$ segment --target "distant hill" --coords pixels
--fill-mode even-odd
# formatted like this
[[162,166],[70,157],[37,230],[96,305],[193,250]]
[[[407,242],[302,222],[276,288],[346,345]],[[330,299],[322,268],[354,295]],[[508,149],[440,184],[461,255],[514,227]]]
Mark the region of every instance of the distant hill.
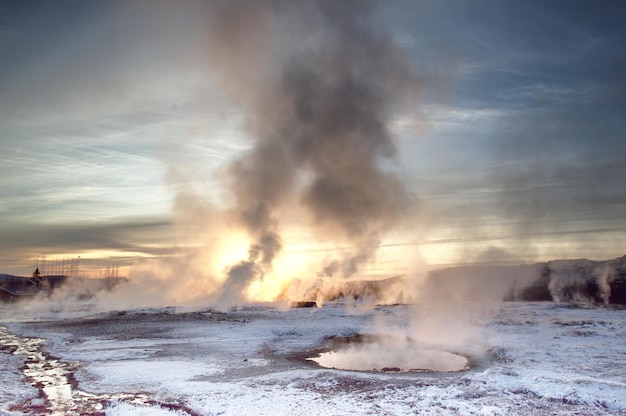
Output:
[[506,266],[464,266],[432,271],[423,279],[411,279],[405,276],[398,276],[387,279],[373,281],[330,279],[320,279],[304,291],[301,301],[315,301],[319,304],[340,299],[358,300],[367,299],[374,302],[385,304],[430,301],[530,301],[585,302],[604,304],[626,304],[626,255],[620,258],[603,261],[593,261],[585,259],[567,260],[557,260],[528,265]]
[[529,265],[507,266],[463,266],[430,272],[423,289],[431,296],[443,299],[476,300],[510,300],[533,301],[579,302],[626,304],[626,256],[604,261],[593,261],[585,259],[557,260]]

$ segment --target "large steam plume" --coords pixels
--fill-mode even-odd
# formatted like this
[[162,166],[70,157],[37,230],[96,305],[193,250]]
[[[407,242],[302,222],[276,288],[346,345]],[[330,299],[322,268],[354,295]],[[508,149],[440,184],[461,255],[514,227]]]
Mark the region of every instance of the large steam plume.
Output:
[[305,207],[316,230],[327,241],[347,242],[354,248],[348,256],[331,260],[320,274],[349,276],[358,271],[375,253],[383,233],[392,227],[409,206],[409,199],[401,182],[384,165],[397,151],[388,127],[392,114],[399,109],[415,108],[420,82],[409,56],[389,36],[373,29],[373,3],[360,1],[226,1],[216,3],[210,14],[210,51],[217,84],[245,112],[247,133],[253,141],[252,149],[232,163],[228,169],[229,185],[234,197],[231,214],[253,239],[249,256],[229,269],[223,296],[226,300],[238,297],[251,281],[262,278],[282,248],[279,215],[288,203]]

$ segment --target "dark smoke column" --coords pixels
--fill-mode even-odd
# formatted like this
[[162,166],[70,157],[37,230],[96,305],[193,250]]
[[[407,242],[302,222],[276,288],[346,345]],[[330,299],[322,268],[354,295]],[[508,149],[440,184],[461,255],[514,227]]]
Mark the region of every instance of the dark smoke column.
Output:
[[262,278],[281,248],[277,214],[288,200],[300,203],[312,214],[313,226],[325,239],[350,244],[354,249],[350,255],[332,262],[322,271],[327,275],[352,275],[375,254],[383,233],[392,228],[409,206],[409,199],[401,182],[381,166],[393,157],[397,151],[388,126],[393,113],[416,109],[420,83],[408,54],[388,36],[372,27],[374,3],[362,1],[328,1],[227,1],[215,3],[210,20],[210,42],[218,84],[246,111],[248,134],[254,141],[254,148],[231,165],[229,172],[230,185],[235,197],[234,215],[254,239],[247,258],[230,268],[224,288],[225,298],[236,299],[252,280]]

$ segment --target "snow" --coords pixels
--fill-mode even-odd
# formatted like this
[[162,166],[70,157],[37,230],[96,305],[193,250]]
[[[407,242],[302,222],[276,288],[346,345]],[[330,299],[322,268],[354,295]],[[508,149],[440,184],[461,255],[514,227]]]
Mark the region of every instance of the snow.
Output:
[[[31,320],[6,320],[0,324],[18,336],[44,338],[45,351],[75,369],[74,375],[82,391],[105,398],[107,415],[245,415],[379,415],[422,414],[430,415],[619,414],[626,412],[626,310],[606,307],[580,307],[568,304],[515,302],[487,306],[479,304],[451,305],[446,318],[446,307],[429,305],[374,307],[328,303],[321,308],[277,309],[272,306],[258,305],[224,313],[211,310],[177,311],[170,309],[135,310],[120,314],[57,315],[53,321],[32,315]],[[451,373],[387,373],[324,369],[305,359],[324,351],[327,339],[349,338],[357,334],[368,334],[388,341],[402,335],[418,340],[428,351],[467,357],[471,366],[470,370]],[[0,355],[0,369],[12,388],[0,387],[0,414],[21,414],[14,405],[36,399],[36,391],[18,370],[24,359],[5,350]],[[385,354],[405,359],[403,343],[382,344],[380,349],[366,349],[369,357]],[[440,327],[425,319],[434,317],[435,310],[442,318]],[[464,319],[453,319],[455,326],[445,323],[462,311]]]
[[21,413],[8,411],[8,410],[22,402],[34,399],[38,396],[38,390],[28,384],[24,375],[18,369],[23,365],[24,359],[19,356],[13,355],[6,353],[0,353],[0,374],[2,374],[2,381],[0,384],[0,415],[6,415],[19,414]]

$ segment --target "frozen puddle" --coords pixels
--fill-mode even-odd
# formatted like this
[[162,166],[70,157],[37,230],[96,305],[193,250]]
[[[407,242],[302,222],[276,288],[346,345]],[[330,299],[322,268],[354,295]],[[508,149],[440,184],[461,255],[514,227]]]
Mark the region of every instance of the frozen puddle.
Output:
[[11,410],[33,414],[66,415],[105,415],[105,410],[110,404],[123,402],[141,406],[154,406],[184,412],[179,414],[194,414],[183,407],[173,403],[159,403],[144,394],[92,394],[78,389],[74,376],[76,365],[64,363],[46,353],[42,348],[43,339],[37,338],[20,337],[11,333],[4,327],[0,327],[0,351],[24,357],[24,365],[22,371],[29,381],[31,385],[39,390],[41,397]]
[[[469,360],[464,356],[447,351],[428,348],[408,339],[365,339],[359,336],[356,340],[348,341],[346,345],[335,349],[331,346],[331,351],[322,352],[316,357],[310,357],[309,360],[313,361],[322,367],[341,370],[387,372],[457,372],[469,369]],[[330,344],[337,344],[335,341]]]
[[38,411],[53,414],[65,414],[68,410],[80,408],[84,412],[95,414],[103,413],[103,404],[100,398],[73,388],[72,370],[65,364],[45,354],[42,348],[43,339],[20,337],[10,333],[5,327],[0,327],[0,348],[6,352],[25,357],[22,371],[32,385],[40,391],[41,399],[32,401],[20,411]]

